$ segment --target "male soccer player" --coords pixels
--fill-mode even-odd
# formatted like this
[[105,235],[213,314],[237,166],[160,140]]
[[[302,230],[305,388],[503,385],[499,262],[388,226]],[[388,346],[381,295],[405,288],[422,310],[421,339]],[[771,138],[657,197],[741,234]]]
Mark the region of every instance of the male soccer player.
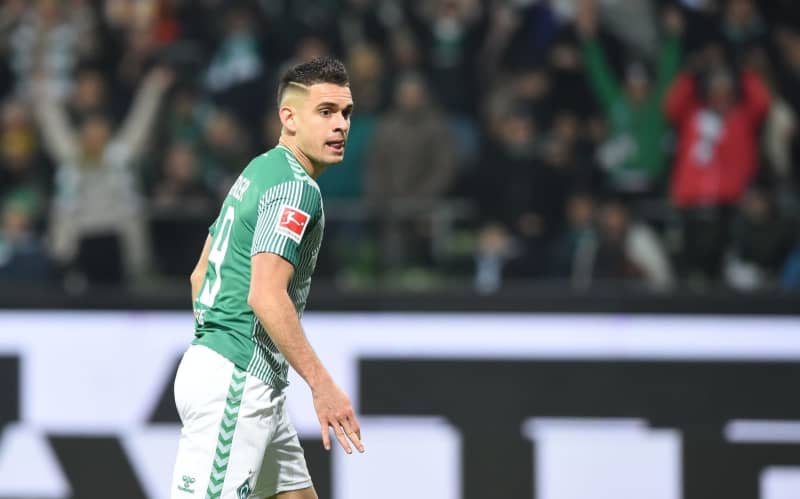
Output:
[[344,64],[327,56],[292,67],[280,81],[278,100],[282,131],[278,146],[250,161],[230,190],[213,225],[191,279],[196,338],[182,358],[175,381],[175,400],[183,424],[172,486],[172,498],[245,498],[317,499],[296,433],[285,410],[285,391],[289,363],[310,386],[321,427],[324,448],[330,450],[329,427],[349,455],[354,447],[363,453],[359,424],[347,396],[334,382],[307,341],[299,321],[304,308],[323,233],[324,217],[321,196],[315,179],[329,165],[342,162],[353,104]]

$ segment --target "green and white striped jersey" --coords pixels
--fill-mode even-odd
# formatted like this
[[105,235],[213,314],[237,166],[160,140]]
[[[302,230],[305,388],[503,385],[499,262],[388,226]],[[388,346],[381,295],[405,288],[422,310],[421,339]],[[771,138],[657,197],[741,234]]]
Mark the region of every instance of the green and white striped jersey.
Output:
[[288,364],[258,320],[247,302],[251,276],[251,257],[262,252],[276,253],[292,263],[295,269],[288,291],[299,317],[303,313],[324,230],[324,215],[319,187],[287,148],[280,145],[252,160],[237,179],[224,200],[219,216],[209,229],[212,239],[205,281],[194,303],[195,323],[195,344],[207,346],[266,383],[280,389],[287,385]]

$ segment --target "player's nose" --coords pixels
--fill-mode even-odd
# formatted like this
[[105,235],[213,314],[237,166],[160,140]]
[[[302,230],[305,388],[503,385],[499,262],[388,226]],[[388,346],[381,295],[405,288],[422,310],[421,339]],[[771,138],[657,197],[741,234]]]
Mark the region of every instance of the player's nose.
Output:
[[348,119],[346,119],[343,113],[337,113],[337,118],[335,124],[335,130],[342,130],[346,134],[349,128],[350,123]]

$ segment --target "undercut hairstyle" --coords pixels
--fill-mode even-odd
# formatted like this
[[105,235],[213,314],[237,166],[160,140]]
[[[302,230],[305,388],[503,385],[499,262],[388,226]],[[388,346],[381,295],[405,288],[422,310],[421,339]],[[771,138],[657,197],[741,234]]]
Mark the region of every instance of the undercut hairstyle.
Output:
[[283,76],[280,81],[278,89],[277,101],[279,106],[287,89],[293,85],[305,87],[321,83],[329,83],[344,86],[349,85],[349,79],[344,64],[339,60],[329,56],[321,56],[306,62],[298,64],[290,68]]

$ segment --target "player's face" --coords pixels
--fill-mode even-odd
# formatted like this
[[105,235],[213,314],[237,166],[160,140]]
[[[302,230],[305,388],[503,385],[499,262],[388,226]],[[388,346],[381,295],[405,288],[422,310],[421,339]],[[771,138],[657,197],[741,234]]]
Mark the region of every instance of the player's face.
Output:
[[311,85],[302,106],[298,111],[297,122],[297,141],[302,152],[314,162],[321,165],[330,165],[343,161],[346,142],[350,126],[350,118],[353,107],[352,95],[349,87],[326,83]]

